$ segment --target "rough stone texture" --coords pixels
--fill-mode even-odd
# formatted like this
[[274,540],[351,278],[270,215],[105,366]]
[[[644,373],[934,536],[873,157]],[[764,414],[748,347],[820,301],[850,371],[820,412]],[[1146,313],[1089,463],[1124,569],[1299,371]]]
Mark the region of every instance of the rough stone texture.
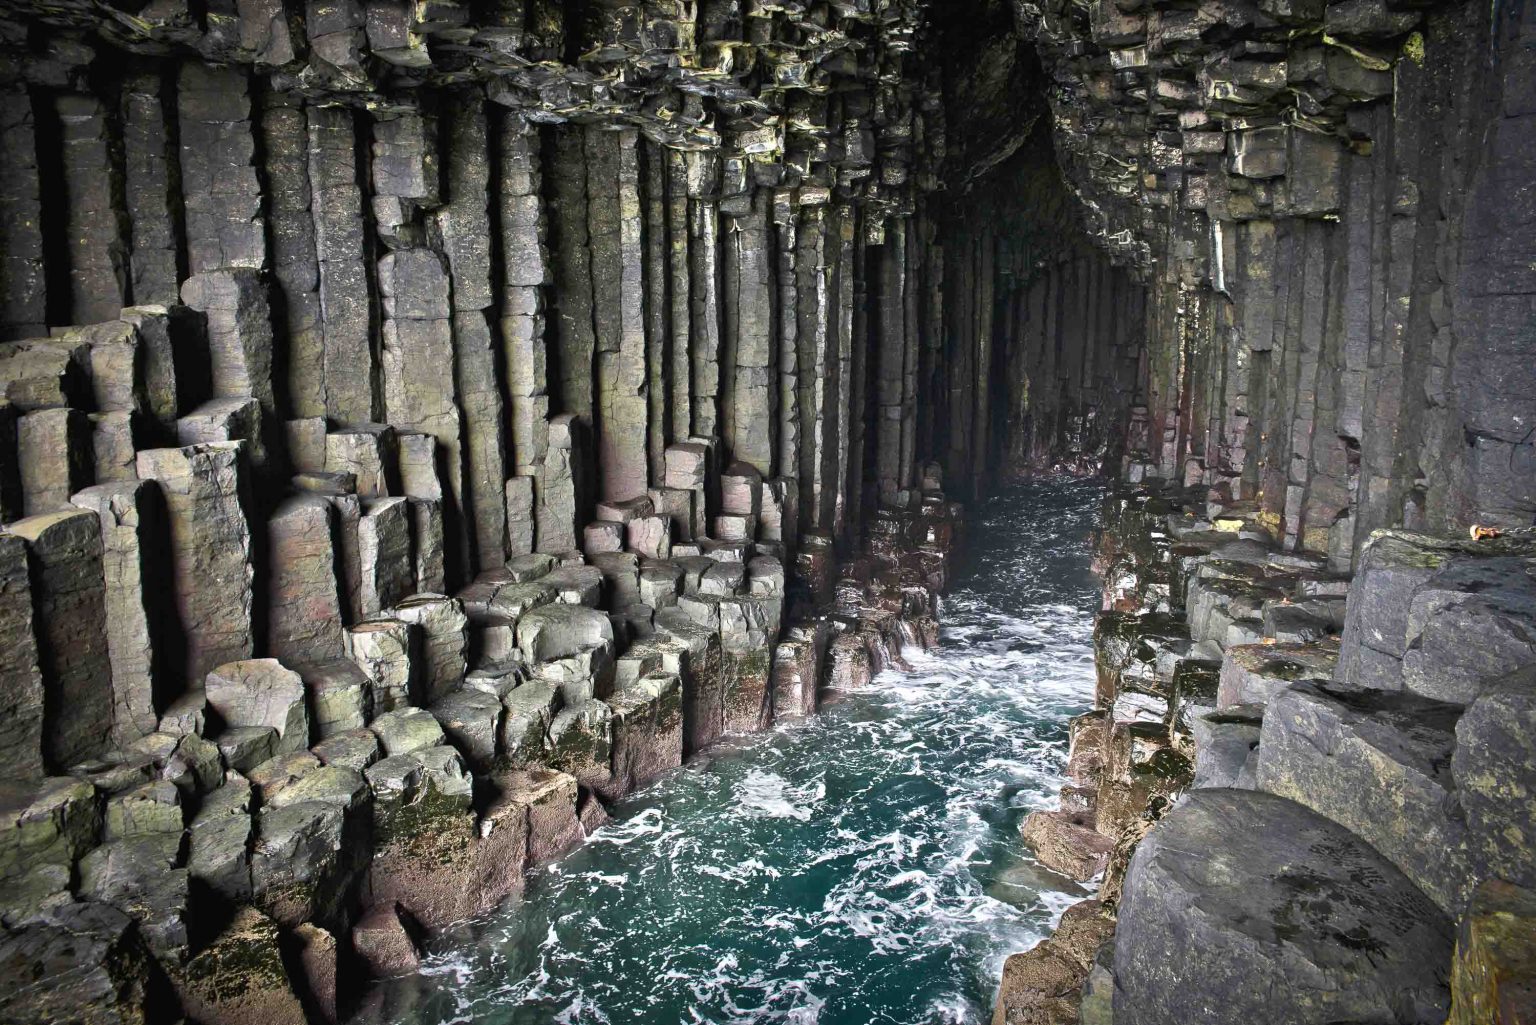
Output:
[[[1452,936],[1450,922],[1401,872],[1345,829],[1292,802],[1253,791],[1209,790],[1194,791],[1140,843],[1126,878],[1116,933],[1114,1017],[1128,1024],[1216,1022],[1235,1020],[1408,1022],[1444,1019],[1449,1004],[1448,981]],[[1201,971],[1189,976],[1178,967],[1191,946],[1202,951]]]
[[272,920],[254,908],[243,908],[210,944],[187,964],[180,974],[178,992],[188,1013],[209,1020],[249,1023],[267,1022],[276,1025],[303,1025],[306,1019],[281,954],[278,929]]
[[458,600],[441,595],[423,593],[412,596],[390,610],[392,617],[415,627],[420,631],[422,664],[419,676],[422,699],[429,702],[446,693],[462,681],[467,671],[468,621]]
[[[100,520],[92,511],[76,510],[22,519],[8,529],[25,542],[30,573],[39,666],[43,683],[44,712],[43,753],[48,765],[63,769],[107,749],[117,717],[107,635],[101,629],[106,617]],[[132,684],[125,680],[125,698]]]
[[1536,1013],[1536,893],[1496,879],[1479,886],[1459,927],[1451,981],[1452,1003],[1448,1025],[1470,1025],[1484,1021],[1496,1025],[1515,1025]]
[[134,482],[91,487],[74,495],[71,502],[98,515],[102,542],[105,619],[114,705],[112,739],[116,745],[125,745],[155,730],[158,720],[155,689],[155,670],[164,668],[155,656],[163,607],[156,603],[163,598],[162,589],[167,579],[164,549],[167,529],[157,496],[146,483]]
[[[0,1014],[14,1021],[81,1021],[147,1025],[175,1012],[166,978],[142,940],[132,918],[103,903],[87,902],[62,906],[41,921],[5,935],[0,945]],[[300,1024],[302,1018],[272,1019]]]
[[1454,805],[1451,765],[1460,707],[1405,695],[1369,691],[1359,692],[1301,683],[1277,692],[1266,709],[1257,767],[1257,788],[1299,802],[1349,829],[1395,864],[1449,915],[1458,914],[1475,884],[1466,856],[1464,826],[1459,816],[1448,813]]
[[25,540],[6,533],[0,533],[0,778],[25,782],[44,774],[43,736],[45,699],[34,627],[32,597]]
[[337,562],[334,544],[334,513],[332,504],[320,496],[300,495],[284,501],[267,521],[268,572],[267,577],[267,649],[276,657],[295,665],[338,658],[342,651],[342,610],[336,570]]
[[168,512],[176,609],[181,643],[166,653],[177,671],[190,683],[197,683],[211,669],[226,662],[251,656],[254,645],[252,624],[253,584],[251,533],[245,510],[247,484],[241,442],[139,452],[137,465],[140,478],[158,482]]
[[276,753],[304,751],[309,745],[310,724],[303,678],[274,659],[255,659],[229,663],[208,672],[204,686],[208,706],[228,728],[267,727],[278,731]]
[[1455,724],[1455,750],[1449,765],[1467,829],[1468,860],[1470,864],[1473,884],[1496,877],[1527,888],[1536,887],[1536,876],[1530,855],[1530,837],[1536,834],[1536,696],[1532,669],[1523,670],[1486,687]]
[[378,619],[360,623],[344,631],[343,641],[347,657],[360,667],[370,680],[376,710],[381,713],[406,707],[417,702],[421,685],[419,678],[419,628],[408,622],[397,619]]

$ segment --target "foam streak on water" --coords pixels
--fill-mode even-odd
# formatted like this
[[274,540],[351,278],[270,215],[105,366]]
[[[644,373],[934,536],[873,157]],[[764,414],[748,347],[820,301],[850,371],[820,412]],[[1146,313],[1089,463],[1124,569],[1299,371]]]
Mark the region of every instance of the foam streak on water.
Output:
[[1005,956],[1034,944],[1079,891],[1034,866],[1018,841],[1017,824],[1029,810],[1052,804],[1066,755],[1066,719],[1091,704],[1093,582],[1086,543],[1099,493],[1091,483],[1031,482],[977,508],[969,527],[968,552],[945,604],[941,647],[804,723],[785,725],[680,771],[616,808],[618,819],[563,861],[534,875],[523,902],[447,939],[418,975],[381,986],[365,1016],[369,1021],[428,1024],[788,1023],[792,1025],[943,1025],[986,1021]]

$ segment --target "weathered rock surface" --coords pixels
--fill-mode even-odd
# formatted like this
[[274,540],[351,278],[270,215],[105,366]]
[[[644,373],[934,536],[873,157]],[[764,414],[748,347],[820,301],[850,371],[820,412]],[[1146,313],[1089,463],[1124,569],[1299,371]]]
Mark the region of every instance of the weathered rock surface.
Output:
[[[1227,1022],[1237,1019],[1297,1022],[1332,1021],[1417,1022],[1443,1019],[1449,1007],[1448,983],[1452,933],[1449,920],[1395,867],[1347,830],[1295,803],[1254,791],[1206,789],[1194,792],[1140,843],[1126,879],[1116,934],[1114,1017],[1129,1024]],[[1201,969],[1193,975],[1180,967],[1191,948],[1201,950]]]

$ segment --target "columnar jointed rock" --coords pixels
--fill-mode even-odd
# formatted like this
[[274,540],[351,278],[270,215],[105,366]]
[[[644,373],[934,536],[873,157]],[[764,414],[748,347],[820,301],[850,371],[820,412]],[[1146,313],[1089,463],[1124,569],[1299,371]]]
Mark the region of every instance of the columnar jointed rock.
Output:
[[376,619],[360,623],[344,631],[344,646],[348,657],[361,668],[371,681],[375,707],[380,714],[419,703],[419,649],[420,628],[407,621],[396,619]]
[[9,779],[27,781],[44,775],[43,740],[45,702],[37,649],[26,543],[23,539],[0,532],[0,776]]
[[167,640],[173,672],[179,671],[187,682],[197,684],[208,670],[229,661],[250,657],[253,651],[252,618],[253,595],[250,527],[246,517],[246,471],[241,442],[139,452],[137,465],[140,478],[157,482],[164,497],[169,519],[175,602],[180,631],[179,645],[173,633]]
[[267,523],[268,565],[268,628],[267,651],[293,665],[338,658],[342,651],[342,610],[336,570],[337,564],[333,542],[333,506],[321,496],[301,495],[285,501],[274,513]]
[[429,703],[457,686],[467,673],[468,622],[460,603],[455,599],[429,593],[422,593],[408,598],[389,611],[393,618],[417,627],[421,635],[422,667],[419,676],[422,700]]
[[25,542],[29,567],[45,707],[44,754],[48,764],[61,770],[105,750],[111,739],[116,714],[107,634],[101,629],[106,617],[100,521],[94,512],[79,510],[22,519],[8,528]]
[[156,658],[156,650],[167,605],[164,587],[170,576],[164,563],[167,526],[161,513],[161,501],[152,484],[137,482],[94,486],[75,494],[72,503],[97,515],[100,523],[106,635],[110,659],[114,708],[112,739],[120,747],[156,730],[158,722],[155,687],[157,671],[164,673],[163,659]]

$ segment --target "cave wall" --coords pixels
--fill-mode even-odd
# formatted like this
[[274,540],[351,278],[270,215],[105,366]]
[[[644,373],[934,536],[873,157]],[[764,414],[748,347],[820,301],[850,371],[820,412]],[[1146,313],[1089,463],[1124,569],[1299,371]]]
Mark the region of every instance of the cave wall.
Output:
[[1209,485],[1216,502],[1253,510],[1286,547],[1327,554],[1336,569],[1349,570],[1371,531],[1387,525],[1463,533],[1471,523],[1523,527],[1536,515],[1533,281],[1533,88],[1532,17],[1528,5],[1282,2],[1175,4],[1104,0],[1085,4],[1014,1],[1014,32],[1035,47],[1046,75],[1052,135],[1066,185],[1081,199],[1086,233],[1147,286],[1144,347],[1122,469],[1128,476]]
[[[916,374],[926,324],[916,319],[941,298],[922,250],[921,150],[934,104],[904,60],[920,18],[915,3],[872,12],[866,4],[747,6],[730,3],[428,5],[350,3],[320,7],[244,2],[202,12],[170,3],[99,13],[82,6],[20,5],[5,18],[4,274],[0,274],[0,337],[21,340],[118,319],[124,307],[194,307],[207,317],[208,359],[169,359],[158,394],[121,403],[82,397],[76,418],[53,415],[45,454],[29,460],[26,439],[44,429],[33,403],[13,395],[5,414],[21,455],[4,460],[6,519],[55,510],[84,484],[133,476],[131,451],[181,441],[245,437],[264,485],[254,515],[269,512],[290,472],[327,471],[337,432],[388,424],[424,469],[382,492],[442,503],[447,583],[457,585],[521,552],[572,550],[597,501],[632,499],[666,483],[666,446],[698,437],[718,441],[720,466],[739,459],[794,493],[800,526],[841,534],[875,496],[914,485]],[[51,489],[30,464],[67,453],[80,469]],[[572,453],[551,456],[550,423],[574,417],[557,442]]]

